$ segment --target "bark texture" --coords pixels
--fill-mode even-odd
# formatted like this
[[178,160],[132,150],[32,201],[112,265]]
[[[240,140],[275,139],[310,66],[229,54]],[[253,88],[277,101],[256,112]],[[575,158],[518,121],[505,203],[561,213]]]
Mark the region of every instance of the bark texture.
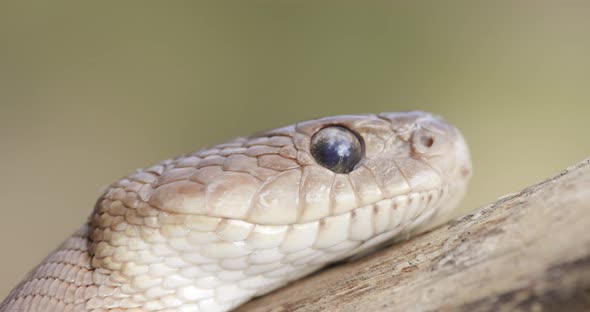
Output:
[[487,311],[590,311],[590,159],[586,159],[555,177],[528,188],[517,194],[506,196],[459,219],[427,233],[352,262],[336,265],[245,305],[237,311]]

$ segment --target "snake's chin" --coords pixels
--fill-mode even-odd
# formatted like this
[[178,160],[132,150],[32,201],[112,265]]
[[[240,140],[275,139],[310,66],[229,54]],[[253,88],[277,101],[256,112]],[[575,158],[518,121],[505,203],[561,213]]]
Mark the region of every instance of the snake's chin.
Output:
[[[430,230],[444,222],[449,220],[453,215],[446,211],[442,212],[441,210],[447,209],[446,201],[451,197],[456,196],[453,192],[456,187],[451,184],[445,184],[427,191],[415,192],[399,195],[384,199],[370,205],[354,209],[349,212],[353,220],[365,210],[368,209],[372,211],[373,217],[372,221],[374,231],[373,235],[364,241],[358,246],[350,250],[335,258],[332,262],[336,262],[344,260],[353,261],[380,249],[406,239]],[[385,212],[384,207],[390,207],[389,224],[387,227],[379,228],[379,223],[386,223],[383,219]],[[433,220],[438,220],[438,224],[432,224]]]

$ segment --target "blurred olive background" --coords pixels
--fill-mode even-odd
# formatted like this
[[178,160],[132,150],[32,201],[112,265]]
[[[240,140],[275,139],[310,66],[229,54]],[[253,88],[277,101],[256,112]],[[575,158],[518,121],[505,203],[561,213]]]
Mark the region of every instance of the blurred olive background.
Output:
[[140,167],[234,137],[318,116],[421,109],[441,115],[461,129],[472,148],[475,176],[462,210],[472,209],[552,175],[586,157],[590,151],[588,116],[590,112],[590,6],[580,3],[520,1],[400,3],[383,1],[333,2],[300,1],[198,2],[40,2],[35,4],[24,2],[0,3],[0,251],[0,297],[4,297],[22,276],[85,220],[102,188],[117,178]]

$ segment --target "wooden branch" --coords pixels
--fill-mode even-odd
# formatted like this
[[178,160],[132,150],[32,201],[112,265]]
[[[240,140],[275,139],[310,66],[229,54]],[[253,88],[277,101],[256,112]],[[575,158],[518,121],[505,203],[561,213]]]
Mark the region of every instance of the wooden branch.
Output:
[[355,261],[334,266],[249,303],[237,311],[498,311],[590,311],[590,158],[551,179],[526,189],[520,193],[503,198],[464,217],[430,232]]

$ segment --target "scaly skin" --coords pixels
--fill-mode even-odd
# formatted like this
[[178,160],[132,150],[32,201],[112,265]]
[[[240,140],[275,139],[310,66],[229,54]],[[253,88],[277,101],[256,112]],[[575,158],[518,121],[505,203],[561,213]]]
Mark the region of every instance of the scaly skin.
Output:
[[[464,192],[472,169],[468,149],[459,131],[441,120],[423,112],[408,112],[373,115],[339,116],[303,122],[249,137],[243,137],[140,170],[111,185],[99,199],[88,221],[24,279],[0,306],[0,311],[228,311],[253,297],[264,294],[333,262],[371,250],[406,233],[425,230],[436,220],[448,219]],[[344,174],[332,172],[318,164],[310,153],[310,140],[314,133],[328,125],[339,125],[354,131],[364,143],[364,155],[353,171]]]

